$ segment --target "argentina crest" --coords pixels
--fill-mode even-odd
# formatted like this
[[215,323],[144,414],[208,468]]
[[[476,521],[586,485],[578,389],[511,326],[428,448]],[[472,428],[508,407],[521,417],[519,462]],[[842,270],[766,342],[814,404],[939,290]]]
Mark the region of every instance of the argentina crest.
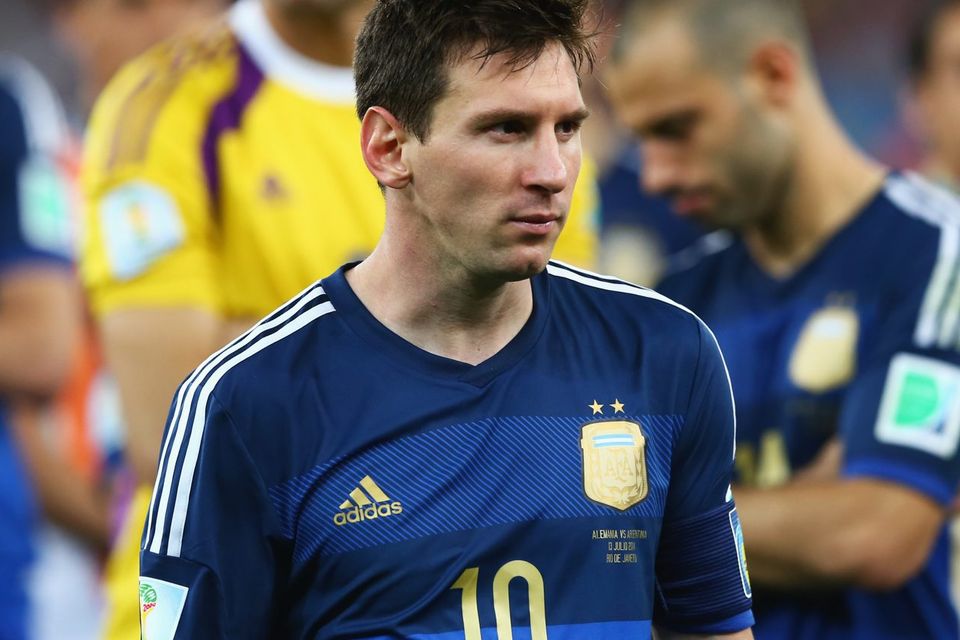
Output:
[[646,459],[646,440],[639,423],[628,421],[601,421],[585,424],[582,428],[581,446],[583,455],[583,478],[585,495],[591,500],[620,510],[625,510],[639,503],[647,496],[649,488]]

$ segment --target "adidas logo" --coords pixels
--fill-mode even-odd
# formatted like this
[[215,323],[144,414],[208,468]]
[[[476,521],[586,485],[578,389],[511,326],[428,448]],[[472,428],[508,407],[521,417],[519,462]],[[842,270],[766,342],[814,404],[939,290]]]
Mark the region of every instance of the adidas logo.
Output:
[[368,474],[361,480],[358,487],[349,494],[349,498],[339,506],[340,512],[334,515],[333,520],[335,525],[342,526],[384,517],[388,517],[402,513],[402,504],[398,501],[392,501]]

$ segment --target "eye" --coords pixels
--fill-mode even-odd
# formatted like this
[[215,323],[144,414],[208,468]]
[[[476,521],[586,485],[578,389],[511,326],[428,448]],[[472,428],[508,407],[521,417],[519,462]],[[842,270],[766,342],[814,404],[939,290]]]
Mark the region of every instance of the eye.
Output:
[[506,135],[519,135],[525,132],[525,126],[520,120],[509,120],[494,124],[490,128],[490,130],[497,134]]
[[648,133],[648,137],[671,141],[681,141],[690,137],[699,120],[699,114],[695,112],[689,111],[663,118],[650,127]]
[[581,130],[582,122],[578,120],[571,120],[559,123],[556,128],[557,132],[563,136],[571,137]]

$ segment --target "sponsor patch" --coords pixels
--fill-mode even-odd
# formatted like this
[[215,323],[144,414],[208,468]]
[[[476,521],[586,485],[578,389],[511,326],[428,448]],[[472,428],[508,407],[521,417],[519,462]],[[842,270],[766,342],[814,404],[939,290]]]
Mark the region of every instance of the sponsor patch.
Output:
[[879,442],[918,449],[948,460],[955,454],[960,438],[960,367],[936,360],[911,354],[899,354],[892,359],[885,384],[875,432]]
[[744,540],[741,523],[736,508],[728,513],[732,532],[736,545],[736,549],[743,592],[747,598],[752,598],[752,592],[746,558]]
[[144,182],[130,182],[115,189],[105,196],[100,202],[100,218],[108,261],[114,278],[124,280],[132,278],[140,274],[159,258],[182,244],[185,234],[177,206],[172,197],[162,189]]
[[158,579],[141,576],[139,582],[140,622],[141,634],[141,640],[174,640],[189,588]]
[[63,171],[54,161],[37,156],[24,163],[19,172],[20,225],[25,241],[35,249],[69,257],[73,256],[73,240],[75,236],[71,215],[71,193],[68,182]]

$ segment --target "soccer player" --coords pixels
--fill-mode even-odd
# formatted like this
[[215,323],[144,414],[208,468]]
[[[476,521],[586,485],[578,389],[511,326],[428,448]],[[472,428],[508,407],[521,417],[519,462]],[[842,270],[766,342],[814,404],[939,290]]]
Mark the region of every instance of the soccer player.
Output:
[[955,190],[960,190],[960,126],[957,121],[957,114],[960,110],[960,1],[948,0],[936,3],[919,20],[911,39],[908,59],[912,86],[912,102],[916,116],[915,120],[922,134],[928,151],[921,170],[931,178]]
[[35,558],[35,537],[39,511],[28,471],[50,473],[50,469],[30,468],[30,462],[48,461],[36,431],[39,414],[66,379],[77,342],[80,319],[76,282],[71,268],[69,200],[57,155],[63,151],[66,129],[58,101],[40,76],[21,60],[0,55],[0,515],[0,637],[6,640],[26,640],[30,608],[27,589],[28,573]]
[[960,294],[957,258],[960,253],[960,204],[915,175],[891,172],[858,152],[841,132],[819,88],[798,2],[757,0],[637,0],[627,18],[608,82],[621,117],[640,137],[647,189],[669,196],[680,213],[728,230],[709,235],[661,288],[712,325],[728,359],[737,404],[737,495],[755,589],[758,639],[957,639],[958,622],[948,589],[949,545],[943,524],[960,476],[957,446],[960,439]]
[[170,415],[141,555],[141,595],[146,637],[201,638],[323,637],[328,638],[650,638],[651,620],[664,638],[751,637],[750,591],[729,480],[733,458],[732,398],[720,353],[710,332],[696,317],[656,293],[547,260],[565,221],[581,161],[579,127],[586,115],[577,71],[593,57],[582,24],[585,0],[383,0],[375,5],[359,36],[355,64],[363,159],[385,192],[385,229],[372,255],[314,284],[201,365],[179,389]]
[[[365,168],[356,142],[359,138],[351,65],[355,34],[370,2],[354,0],[240,0],[219,24],[168,42],[138,58],[116,77],[99,101],[90,125],[84,180],[89,233],[82,257],[82,271],[102,331],[108,363],[119,383],[127,426],[129,458],[141,485],[126,534],[126,592],[135,594],[137,551],[157,461],[166,410],[177,384],[201,359],[313,281],[345,262],[369,254],[383,226],[382,195]],[[595,239],[590,217],[596,205],[592,176],[582,177],[566,242],[558,251],[568,261],[589,265],[593,258]],[[130,602],[126,624],[112,623],[116,639],[137,637],[135,602]]]

